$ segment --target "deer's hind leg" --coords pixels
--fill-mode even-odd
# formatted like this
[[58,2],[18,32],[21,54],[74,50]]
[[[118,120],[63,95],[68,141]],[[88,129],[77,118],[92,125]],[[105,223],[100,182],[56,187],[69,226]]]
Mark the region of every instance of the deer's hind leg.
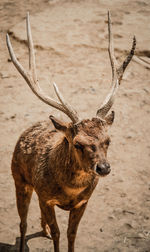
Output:
[[41,226],[43,231],[43,235],[47,237],[51,238],[51,232],[46,220],[45,216],[41,208]]
[[[17,169],[16,170],[14,169],[13,168],[17,168],[12,165],[12,172],[15,181],[16,193],[16,201],[17,205],[18,213],[20,217],[20,232],[21,236],[20,245],[20,252],[24,252],[25,242],[25,236],[27,228],[27,217],[29,205],[31,198],[33,190],[33,188],[31,185],[27,184],[23,177],[19,172]],[[17,172],[15,171],[17,170]]]

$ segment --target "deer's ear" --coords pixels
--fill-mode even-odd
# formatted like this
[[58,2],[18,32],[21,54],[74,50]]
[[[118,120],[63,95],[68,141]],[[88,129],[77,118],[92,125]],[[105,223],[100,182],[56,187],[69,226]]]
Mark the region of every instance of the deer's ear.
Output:
[[113,110],[110,115],[109,113],[109,115],[105,117],[105,122],[106,120],[107,125],[111,126],[114,120],[115,114],[115,113]]
[[55,116],[50,115],[49,117],[51,120],[53,124],[56,129],[64,132],[67,130],[67,125],[54,117]]

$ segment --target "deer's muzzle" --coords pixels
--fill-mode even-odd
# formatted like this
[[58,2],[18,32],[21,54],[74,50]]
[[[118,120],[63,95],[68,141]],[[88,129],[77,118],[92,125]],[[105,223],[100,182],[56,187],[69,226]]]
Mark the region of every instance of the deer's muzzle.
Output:
[[96,166],[96,173],[97,173],[102,176],[104,176],[110,173],[111,169],[110,168],[110,164],[108,162],[104,162],[102,163],[98,163]]

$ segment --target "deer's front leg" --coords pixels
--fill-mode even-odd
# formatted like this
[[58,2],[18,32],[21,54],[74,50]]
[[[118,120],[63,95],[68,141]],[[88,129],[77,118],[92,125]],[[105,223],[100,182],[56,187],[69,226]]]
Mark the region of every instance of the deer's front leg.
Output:
[[69,219],[67,234],[68,240],[68,252],[74,252],[74,244],[76,236],[78,226],[81,219],[85,210],[87,203],[84,203],[81,207],[72,209],[70,212]]
[[54,252],[59,252],[59,241],[60,233],[59,228],[57,224],[54,208],[55,207],[42,202],[40,202],[40,206],[42,213],[43,215],[44,213],[45,219],[46,221],[49,227],[50,227],[52,239],[53,239],[54,248]]

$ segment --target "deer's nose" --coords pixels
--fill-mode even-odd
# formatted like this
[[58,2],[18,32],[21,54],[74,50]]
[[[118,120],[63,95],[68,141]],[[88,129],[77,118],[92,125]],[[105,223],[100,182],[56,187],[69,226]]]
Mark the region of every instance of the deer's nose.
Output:
[[107,162],[101,162],[103,163],[98,163],[96,166],[96,171],[98,174],[103,176],[109,174],[111,170],[110,168],[110,164]]

